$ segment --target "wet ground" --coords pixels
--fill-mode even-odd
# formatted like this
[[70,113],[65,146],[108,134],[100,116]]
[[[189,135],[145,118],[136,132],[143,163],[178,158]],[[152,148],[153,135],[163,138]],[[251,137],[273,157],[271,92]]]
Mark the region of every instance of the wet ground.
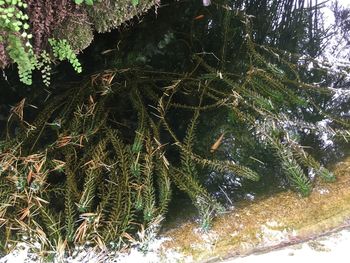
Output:
[[[333,183],[316,182],[313,192],[308,198],[302,198],[292,191],[287,191],[259,200],[249,203],[245,203],[231,211],[217,218],[209,232],[203,234],[195,222],[189,221],[174,229],[168,231],[163,235],[171,239],[163,244],[163,249],[171,249],[179,252],[186,256],[191,257],[194,262],[216,262],[228,258],[243,256],[258,252],[273,250],[305,241],[315,239],[319,236],[347,226],[350,218],[350,157],[336,164],[333,171],[337,177],[337,181]],[[313,244],[317,247],[317,242]]]

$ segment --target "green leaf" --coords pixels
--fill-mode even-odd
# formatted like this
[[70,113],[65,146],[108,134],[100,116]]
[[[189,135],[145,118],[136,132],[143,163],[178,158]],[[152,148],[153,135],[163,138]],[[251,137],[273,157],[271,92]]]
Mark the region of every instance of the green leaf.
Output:
[[133,6],[137,6],[139,2],[139,0],[132,0],[132,4]]

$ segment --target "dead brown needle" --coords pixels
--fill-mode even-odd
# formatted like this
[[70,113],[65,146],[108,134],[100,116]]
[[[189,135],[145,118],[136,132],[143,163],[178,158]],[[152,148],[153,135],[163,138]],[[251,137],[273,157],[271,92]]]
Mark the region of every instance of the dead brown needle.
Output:
[[221,144],[224,137],[224,134],[226,133],[222,133],[221,135],[211,147],[210,152],[213,153],[216,151]]

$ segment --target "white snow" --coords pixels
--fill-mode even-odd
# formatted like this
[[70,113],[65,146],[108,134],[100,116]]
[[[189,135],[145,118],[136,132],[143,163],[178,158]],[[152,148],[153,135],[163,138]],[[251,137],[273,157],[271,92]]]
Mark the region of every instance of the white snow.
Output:
[[344,263],[349,263],[350,251],[350,230],[343,230],[333,234],[300,244],[291,246],[281,249],[262,254],[250,255],[246,257],[243,257],[222,261],[226,263],[250,263],[265,262],[274,263],[305,262],[313,260],[309,262],[327,263],[331,262]]
[[[261,254],[255,254],[244,257],[235,258],[222,261],[224,263],[253,263],[260,262],[279,263],[282,261],[285,263],[311,260],[318,263],[329,262],[345,263],[349,262],[350,250],[350,232],[348,228],[310,241]],[[96,263],[100,262],[109,263],[131,263],[136,262],[141,263],[158,263],[193,262],[192,258],[186,257],[174,251],[162,251],[161,253],[159,249],[161,244],[166,239],[158,239],[150,245],[150,253],[144,254],[136,249],[132,249],[129,253],[120,254],[116,253],[96,253],[94,250],[84,249],[73,258],[66,258],[61,262],[72,263]],[[31,263],[38,262],[38,257],[28,252],[29,248],[25,243],[20,243],[14,251],[8,255],[0,259],[0,263]],[[279,231],[270,229],[280,226],[276,222],[272,221],[262,226],[263,232],[270,237],[284,238],[288,235],[293,234],[293,231]]]
[[0,259],[0,263],[23,263],[28,259],[28,255],[29,247],[24,243],[19,243],[18,245],[17,243],[16,249],[9,254],[4,257]]
[[[187,262],[193,262],[192,258],[181,254],[173,250],[169,250],[165,251],[161,248],[161,244],[170,238],[158,238],[149,243],[148,252],[144,253],[137,248],[133,248],[127,253],[117,253],[113,251],[106,251],[98,252],[92,248],[85,248],[81,247],[73,252],[73,255],[69,257],[58,258],[56,257],[54,262],[65,263],[97,263],[101,262],[108,263],[155,263],[162,262],[166,263]],[[25,243],[18,243],[15,249],[11,253],[0,259],[0,263],[34,263],[39,262],[40,256],[34,253],[30,252],[29,246]]]
[[283,230],[279,230],[282,226],[281,224],[275,221],[269,221],[262,225],[261,224],[260,230],[261,230],[258,237],[261,241],[261,244],[263,244],[263,246],[269,246],[276,245],[284,241],[294,237],[296,236],[296,231],[291,229],[288,229],[284,228]]

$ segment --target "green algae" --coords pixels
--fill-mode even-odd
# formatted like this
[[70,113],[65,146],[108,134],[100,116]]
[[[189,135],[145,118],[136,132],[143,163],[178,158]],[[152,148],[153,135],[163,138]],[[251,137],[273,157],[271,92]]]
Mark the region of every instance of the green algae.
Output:
[[185,222],[180,227],[166,231],[163,235],[172,239],[163,244],[163,249],[174,249],[188,257],[192,257],[195,262],[210,262],[230,257],[249,254],[254,252],[267,250],[311,239],[347,225],[347,221],[350,217],[350,157],[335,166],[333,170],[337,180],[331,183],[316,181],[312,194],[308,197],[302,198],[292,191],[281,192],[249,204],[239,205],[239,208],[220,216],[214,220],[212,228],[208,233],[202,233],[195,222]]

